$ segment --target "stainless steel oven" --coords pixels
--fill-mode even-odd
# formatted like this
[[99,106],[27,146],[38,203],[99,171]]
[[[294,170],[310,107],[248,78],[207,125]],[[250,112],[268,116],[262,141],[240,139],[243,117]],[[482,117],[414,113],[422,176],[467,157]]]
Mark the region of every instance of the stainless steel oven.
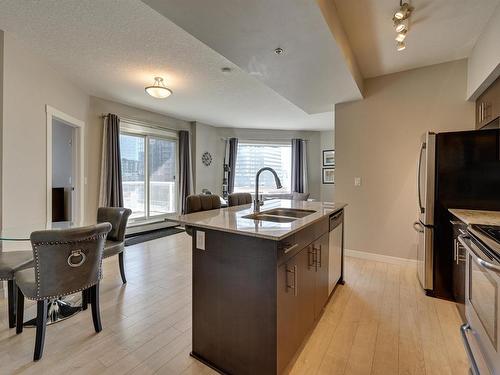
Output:
[[471,234],[472,230],[468,229],[468,234],[459,236],[458,239],[467,251],[466,268],[466,289],[465,308],[467,323],[460,328],[466,350],[470,360],[472,373],[476,375],[492,374],[500,375],[499,326],[500,321],[499,316],[500,309],[499,300],[500,270],[500,261],[476,236]]

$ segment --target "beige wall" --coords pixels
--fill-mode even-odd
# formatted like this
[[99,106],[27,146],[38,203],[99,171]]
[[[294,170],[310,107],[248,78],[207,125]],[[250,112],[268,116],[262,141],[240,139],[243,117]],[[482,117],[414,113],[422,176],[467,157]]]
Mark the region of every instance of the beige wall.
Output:
[[468,60],[468,79],[467,98],[477,98],[500,74],[500,3],[496,9],[489,22],[485,27],[474,47]]
[[2,221],[3,227],[19,226],[27,223],[38,224],[46,221],[46,104],[82,121],[86,120],[89,100],[88,96],[66,78],[61,76],[58,72],[37,56],[29,52],[27,48],[11,34],[5,33],[4,43],[3,134],[3,153],[2,194],[3,200]]
[[[411,225],[417,217],[416,194],[416,164],[420,137],[426,130],[440,131],[474,129],[474,104],[465,101],[467,61],[461,60],[370,79],[365,82],[365,100],[341,104],[335,107],[336,180],[335,200],[349,204],[346,210],[346,249],[356,250],[404,258],[416,258],[416,237]],[[357,176],[362,177],[362,185],[355,188],[353,179]]]
[[[320,155],[320,162],[322,166],[322,151],[325,150],[335,149],[334,132],[333,130],[331,131],[322,131],[320,134],[320,147],[319,151]],[[320,197],[321,201],[332,202],[335,198],[334,199],[335,185],[333,184],[322,184],[322,168],[324,167],[321,167],[320,176]]]

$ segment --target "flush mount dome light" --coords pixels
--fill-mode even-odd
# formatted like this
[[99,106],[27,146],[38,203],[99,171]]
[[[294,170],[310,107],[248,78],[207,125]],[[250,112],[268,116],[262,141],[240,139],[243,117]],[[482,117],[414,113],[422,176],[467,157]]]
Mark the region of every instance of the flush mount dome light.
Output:
[[168,88],[167,88],[163,82],[164,81],[162,77],[154,77],[154,85],[145,87],[145,91],[151,96],[155,98],[161,99],[169,97],[172,93],[172,91]]

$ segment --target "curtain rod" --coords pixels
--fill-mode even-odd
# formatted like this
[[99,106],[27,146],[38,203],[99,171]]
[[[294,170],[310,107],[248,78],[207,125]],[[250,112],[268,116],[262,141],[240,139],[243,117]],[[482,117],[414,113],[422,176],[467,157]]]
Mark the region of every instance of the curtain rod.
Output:
[[[165,126],[163,126],[157,123],[153,123],[128,117],[118,115],[119,118],[124,120],[126,122],[130,123],[134,125],[138,125],[155,129],[162,130],[168,130],[176,132],[183,130],[187,131],[191,133],[190,129],[178,129],[172,128]],[[103,118],[107,118],[108,116],[107,114],[103,114],[99,117]]]
[[[254,139],[243,137],[226,137],[228,138],[221,137],[222,142],[223,141],[226,141],[232,138],[236,138],[242,141],[251,141],[268,143],[277,142],[291,142],[292,139],[298,139],[296,138],[292,138],[280,139],[272,138],[268,140],[264,139]],[[310,140],[308,139],[300,139],[307,142],[310,142]]]

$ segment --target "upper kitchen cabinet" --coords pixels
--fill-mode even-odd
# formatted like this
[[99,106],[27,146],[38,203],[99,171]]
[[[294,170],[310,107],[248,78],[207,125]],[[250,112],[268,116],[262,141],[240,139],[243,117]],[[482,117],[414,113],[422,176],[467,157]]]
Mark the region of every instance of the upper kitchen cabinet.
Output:
[[496,119],[500,116],[500,78],[498,78],[484,93],[480,95],[476,101],[476,129],[480,129],[487,125],[492,121]]

